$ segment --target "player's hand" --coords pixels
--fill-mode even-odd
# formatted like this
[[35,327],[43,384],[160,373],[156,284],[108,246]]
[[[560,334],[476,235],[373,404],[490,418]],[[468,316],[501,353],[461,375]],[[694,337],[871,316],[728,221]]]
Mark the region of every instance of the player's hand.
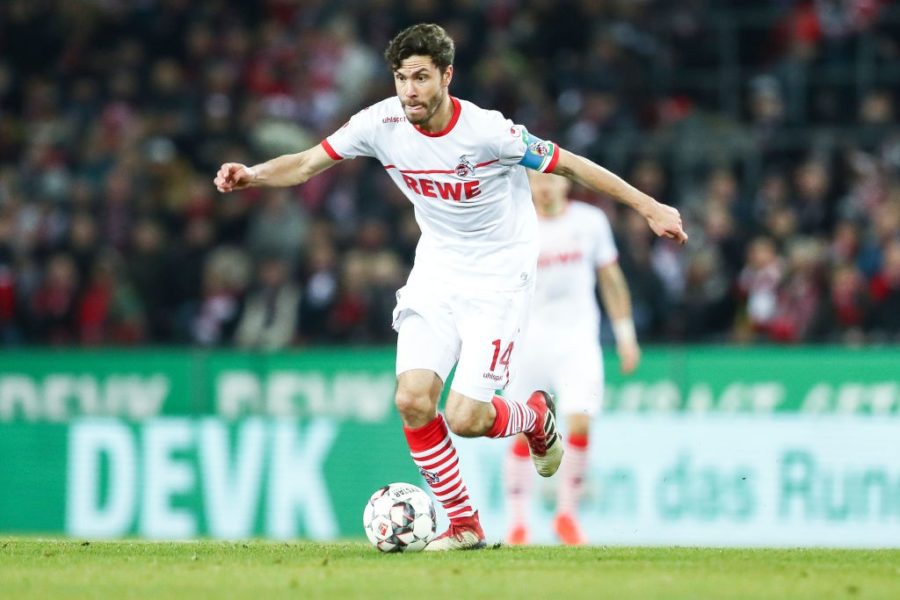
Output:
[[640,361],[641,353],[639,345],[635,342],[626,342],[622,343],[617,343],[617,352],[620,363],[620,369],[623,374],[628,375],[635,371]]
[[681,244],[688,242],[688,236],[684,230],[681,217],[679,211],[673,207],[657,202],[655,202],[646,218],[651,228],[656,235],[675,240]]
[[242,164],[236,163],[225,163],[220,168],[214,180],[214,183],[219,192],[225,193],[246,188],[252,184],[257,174],[250,168]]

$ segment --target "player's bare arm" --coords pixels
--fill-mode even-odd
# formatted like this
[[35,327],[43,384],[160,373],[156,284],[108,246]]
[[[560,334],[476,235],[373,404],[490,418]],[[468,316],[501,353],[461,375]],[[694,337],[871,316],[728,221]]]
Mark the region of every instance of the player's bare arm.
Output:
[[250,187],[283,187],[301,184],[330,167],[336,162],[320,144],[302,152],[283,155],[251,167],[238,163],[226,163],[221,166],[214,180],[218,191],[225,193]]
[[688,237],[683,228],[680,214],[675,208],[661,203],[632,186],[616,175],[593,162],[583,157],[559,148],[560,158],[552,173],[566,177],[588,188],[600,193],[606,194],[631,207],[644,216],[652,230],[659,236],[673,239],[683,244],[687,241]]
[[598,269],[598,280],[602,302],[607,311],[616,340],[617,352],[619,356],[621,371],[627,375],[636,369],[640,360],[640,349],[638,344],[632,317],[632,311],[630,294],[626,280],[618,262],[613,262]]

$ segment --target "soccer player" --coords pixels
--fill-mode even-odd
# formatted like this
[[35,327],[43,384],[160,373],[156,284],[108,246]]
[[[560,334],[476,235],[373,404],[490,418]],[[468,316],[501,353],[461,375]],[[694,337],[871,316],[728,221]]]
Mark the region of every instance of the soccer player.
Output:
[[[615,198],[639,211],[656,234],[682,242],[687,240],[678,211],[654,200],[594,163],[540,139],[498,114],[449,95],[453,73],[454,43],[441,26],[418,24],[401,31],[389,44],[384,55],[393,74],[397,94],[356,113],[344,126],[313,147],[250,167],[235,163],[222,164],[213,182],[222,193],[254,186],[289,186],[303,183],[343,159],[365,156],[376,158],[413,205],[421,232],[414,264],[406,285],[398,291],[393,326],[398,331],[395,400],[414,462],[449,516],[450,527],[427,546],[428,551],[484,547],[484,535],[460,472],[450,432],[466,437],[505,437],[524,432],[537,471],[545,477],[556,472],[564,452],[555,427],[554,407],[548,395],[537,391],[524,403],[508,402],[493,393],[506,384],[517,334],[524,323],[533,291],[537,259],[537,222],[525,169],[555,172]],[[456,371],[443,416],[436,411],[443,384],[455,363]]]
[[[631,314],[630,292],[618,262],[618,254],[609,223],[603,211],[584,203],[569,201],[570,180],[551,174],[530,174],[533,201],[538,215],[540,249],[536,287],[527,327],[517,345],[516,373],[506,391],[509,399],[524,398],[535,389],[552,391],[568,426],[565,457],[560,470],[554,528],[561,541],[568,545],[581,545],[587,542],[577,522],[576,512],[586,468],[590,420],[600,406],[603,387],[603,366],[599,340],[600,313],[595,294],[598,280],[603,303],[611,320],[622,371],[627,374],[635,369],[641,357]],[[532,479],[527,440],[518,435],[505,462],[504,484],[512,521],[506,540],[513,545],[529,543],[526,515]]]

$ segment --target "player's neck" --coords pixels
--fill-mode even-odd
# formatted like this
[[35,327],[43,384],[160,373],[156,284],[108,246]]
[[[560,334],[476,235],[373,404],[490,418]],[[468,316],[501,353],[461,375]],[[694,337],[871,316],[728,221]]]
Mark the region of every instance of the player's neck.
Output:
[[568,206],[568,202],[563,202],[550,205],[538,210],[538,216],[542,219],[550,220],[562,216],[567,210]]
[[428,133],[437,133],[445,130],[449,124],[453,117],[454,111],[454,107],[448,92],[444,97],[440,106],[437,110],[427,122],[416,126],[421,130]]

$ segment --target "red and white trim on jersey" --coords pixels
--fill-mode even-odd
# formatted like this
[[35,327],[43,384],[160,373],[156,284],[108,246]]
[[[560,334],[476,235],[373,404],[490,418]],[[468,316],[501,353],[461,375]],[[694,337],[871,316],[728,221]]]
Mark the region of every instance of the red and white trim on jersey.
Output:
[[456,125],[460,117],[462,108],[459,100],[451,96],[451,100],[453,111],[451,118],[447,125],[440,132],[431,132],[423,130],[416,125],[412,126],[420,133],[429,137],[440,137],[449,133]]
[[[397,165],[389,164],[384,166],[385,170],[397,169],[399,173],[408,174],[454,174],[456,169],[427,169],[423,170],[407,169],[398,169]],[[498,162],[499,158],[482,162],[475,165],[475,168],[480,168]]]
[[334,160],[342,160],[342,156],[336,152],[332,146],[326,138],[321,141],[321,145],[328,155]]
[[[458,99],[451,97],[453,109],[453,113],[449,122],[440,132],[430,132],[423,130],[416,125],[413,126],[417,132],[429,137],[440,137],[449,133],[456,125],[460,117],[462,109],[461,105]],[[451,174],[455,172],[454,169],[438,169],[422,170],[400,169],[399,173],[416,174],[435,174],[444,173]],[[326,137],[321,142],[322,147],[333,160],[342,160],[343,158],[333,147]],[[475,168],[483,167],[498,162],[498,158],[476,164]],[[384,169],[392,169],[397,168],[395,165],[384,165]]]

